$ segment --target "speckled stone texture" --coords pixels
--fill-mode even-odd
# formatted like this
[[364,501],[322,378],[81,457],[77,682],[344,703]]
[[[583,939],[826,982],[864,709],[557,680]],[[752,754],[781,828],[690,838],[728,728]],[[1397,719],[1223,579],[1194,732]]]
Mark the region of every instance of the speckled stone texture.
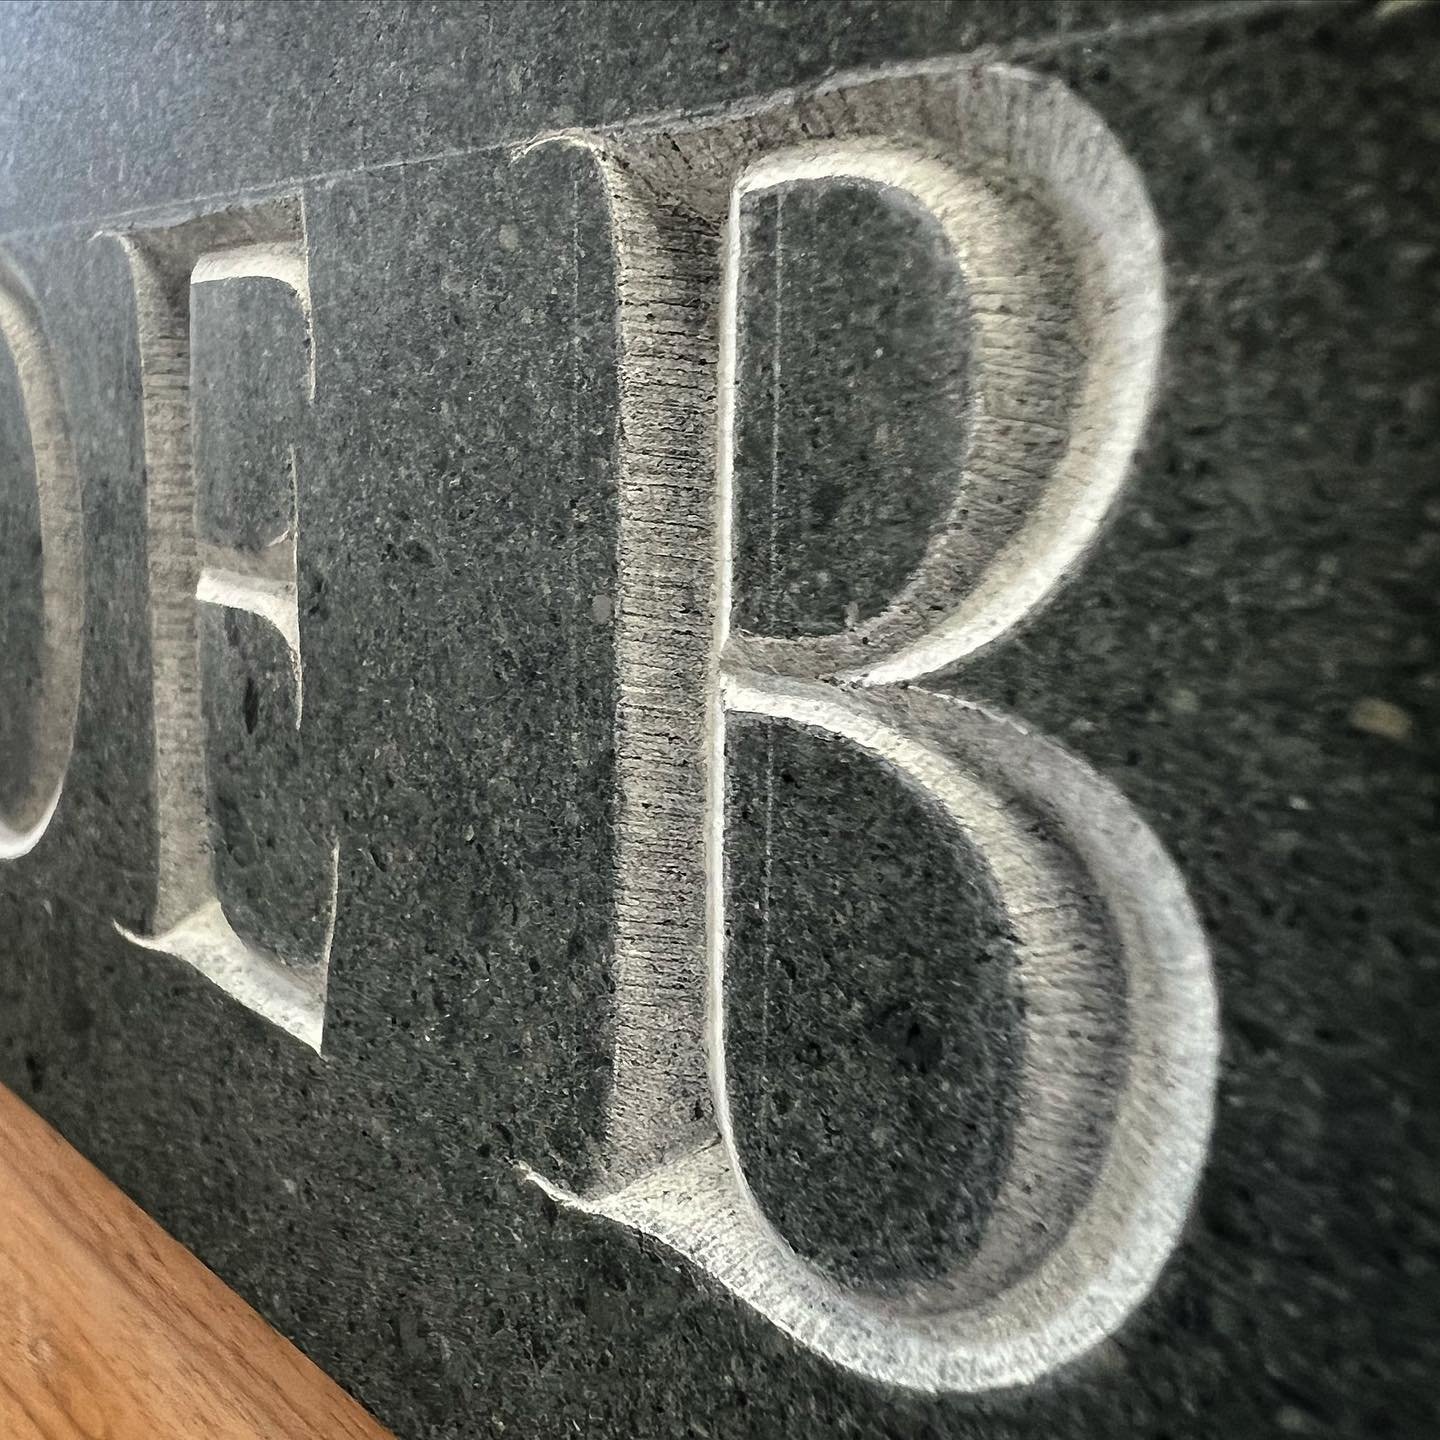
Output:
[[[86,653],[76,742],[60,810],[35,850],[0,865],[0,1076],[405,1440],[522,1436],[1235,1440],[1432,1435],[1440,1418],[1440,1076],[1431,1015],[1440,998],[1436,753],[1440,732],[1440,6],[1398,3],[571,4],[18,4],[0,6],[0,250],[35,295],[67,403],[85,504]],[[701,111],[862,67],[976,52],[1060,77],[1099,112],[1144,176],[1164,240],[1168,315],[1162,383],[1129,486],[1094,553],[1026,628],[940,685],[1022,717],[1113,781],[1160,837],[1188,883],[1214,952],[1224,1038],[1214,1137],[1191,1223],[1155,1291],[1111,1340],[1033,1387],[949,1398],[888,1389],[835,1370],[649,1241],[553,1205],[516,1167],[581,1186],[598,1171],[612,1035],[617,372],[614,269],[602,185],[581,152],[515,147],[543,130]],[[1009,943],[981,868],[885,770],[782,724],[739,723],[732,753],[733,1091],[750,1180],[781,1234],[826,1271],[856,1284],[904,1284],[973,1251],[1006,1161],[1023,1024]],[[254,1016],[175,959],[136,948],[114,926],[145,931],[156,891],[144,459],[134,293],[121,247],[95,234],[294,192],[303,195],[313,290],[314,404],[266,389],[248,355],[303,369],[290,318],[235,281],[206,295],[201,524],[232,543],[270,540],[286,521],[282,455],[295,445],[304,725],[296,731],[284,649],[244,617],[203,626],[208,758],[222,887],[239,925],[280,952],[314,953],[319,856],[338,835],[341,871],[322,1056]],[[917,558],[942,498],[935,468],[967,399],[964,363],[936,370],[933,330],[963,322],[966,294],[914,224],[839,187],[749,207],[756,259],[741,318],[737,614],[770,633],[824,633],[880,606]],[[29,753],[39,525],[12,369],[0,346],[0,805]]]

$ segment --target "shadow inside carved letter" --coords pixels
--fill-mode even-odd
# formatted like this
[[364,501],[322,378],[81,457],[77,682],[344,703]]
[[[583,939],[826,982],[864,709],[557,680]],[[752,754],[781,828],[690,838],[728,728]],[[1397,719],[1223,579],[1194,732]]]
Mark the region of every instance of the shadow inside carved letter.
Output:
[[745,1172],[763,1208],[791,1245],[839,1280],[874,1290],[930,1279],[961,1266],[976,1251],[1008,1168],[1026,1032],[1012,934],[983,857],[902,781],[849,747],[783,722],[753,718],[737,722],[731,736],[728,852],[731,858],[728,990],[731,1100]]
[[[295,967],[311,968],[324,953],[329,904],[331,843],[322,803],[308,792],[302,737],[303,673],[276,626],[243,609],[207,603],[199,608],[201,685],[206,732],[208,795],[216,891],[237,934]],[[296,444],[303,423],[308,362],[305,318],[294,292],[266,278],[237,277],[196,285],[192,294],[192,391],[197,537],[201,553],[220,574],[229,548],[282,566],[294,546],[297,504]]]
[[967,436],[969,321],[964,281],[939,225],[896,192],[855,182],[795,183],[745,198],[741,211],[742,275],[738,321],[735,626],[766,635],[827,634],[878,614],[918,564],[964,460]]

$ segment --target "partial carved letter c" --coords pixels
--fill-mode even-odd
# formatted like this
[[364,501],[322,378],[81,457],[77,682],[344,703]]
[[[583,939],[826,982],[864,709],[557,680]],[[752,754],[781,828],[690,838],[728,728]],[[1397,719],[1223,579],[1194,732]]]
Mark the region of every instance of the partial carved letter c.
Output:
[[31,736],[31,753],[24,783],[0,812],[0,860],[17,858],[31,850],[44,834],[58,804],[73,745],[80,686],[84,609],[82,512],[78,477],[60,386],[36,306],[6,264],[0,260],[0,335],[14,363],[30,442],[39,506],[42,571],[40,673]]

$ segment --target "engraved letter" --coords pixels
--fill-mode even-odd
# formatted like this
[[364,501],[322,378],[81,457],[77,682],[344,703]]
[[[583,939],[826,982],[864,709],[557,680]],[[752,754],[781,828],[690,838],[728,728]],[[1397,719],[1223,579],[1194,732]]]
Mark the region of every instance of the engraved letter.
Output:
[[289,449],[279,534],[217,544],[199,523],[198,436],[191,438],[198,402],[191,374],[198,352],[192,298],[201,287],[229,281],[259,281],[282,288],[304,325],[308,372],[300,382],[306,403],[314,399],[315,379],[308,256],[300,201],[286,198],[255,207],[199,217],[174,226],[121,233],[135,288],[143,400],[153,680],[154,754],[159,856],[153,936],[131,936],[139,945],[181,958],[257,1013],[318,1050],[321,1042],[329,952],[335,913],[336,855],[326,856],[329,874],[318,879],[309,941],[285,954],[240,935],[222,903],[208,796],[205,694],[202,679],[200,605],[215,613],[258,617],[276,632],[286,647],[293,686],[294,727],[300,724],[303,688],[297,593],[298,495],[295,452]]
[[[605,1181],[582,1197],[540,1181],[560,1201],[659,1238],[790,1335],[835,1363],[878,1380],[930,1391],[972,1391],[1033,1381],[1111,1334],[1150,1290],[1180,1232],[1207,1149],[1217,1051],[1215,1003],[1207,948],[1179,873],[1131,805],[1081,761],[1012,720],[915,684],[1005,639],[1085,556],[1122,484],[1150,404],[1164,318],[1158,235],[1140,179],[1100,120],[1057,82],[1002,67],[962,67],[940,74],[850,84],[718,122],[633,133],[560,137],[591,149],[607,184],[618,270],[621,377],[618,756],[621,781],[616,933],[617,1035]],[[977,1255],[896,1295],[841,1286],[795,1253],[765,1217],[740,1167],[726,1076],[726,727],[735,712],[776,717],[856,746],[921,791],[987,860],[1016,938],[1026,1026],[1020,1114],[1007,1176]],[[907,583],[873,619],[834,635],[792,639],[731,632],[733,485],[742,199],[758,191],[836,181],[864,185],[928,216],[943,235],[970,296],[971,417],[944,514]],[[1094,1134],[1105,1137],[1090,1174],[1074,1158],[1095,1153]],[[1093,1075],[1117,1075],[1100,1096]]]
[[[13,859],[30,851],[45,832],[57,806],[73,744],[79,694],[84,610],[82,517],[78,478],[57,376],[35,307],[19,280],[0,261],[0,338],[14,370],[33,468],[41,546],[40,633],[37,694],[29,709],[26,742],[28,761],[5,775],[0,793],[0,859]],[[17,704],[21,696],[11,693],[0,698],[7,707]],[[13,477],[0,475],[0,485],[10,486]]]

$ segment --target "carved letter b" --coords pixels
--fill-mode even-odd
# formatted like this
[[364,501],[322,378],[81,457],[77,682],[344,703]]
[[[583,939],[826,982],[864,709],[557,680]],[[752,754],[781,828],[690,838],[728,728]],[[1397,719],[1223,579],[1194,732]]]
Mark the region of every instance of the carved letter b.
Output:
[[[802,1343],[840,1365],[882,1381],[928,1390],[976,1390],[1031,1381],[1110,1334],[1149,1291],[1178,1237],[1206,1151],[1216,1059],[1215,1004],[1207,949],[1178,872],[1129,802],[1079,760],[1010,719],[915,684],[1003,640],[1084,557],[1123,481],[1149,405],[1164,319],[1158,237],[1140,179],[1100,120],[1056,82],[994,66],[852,85],[715,124],[573,140],[593,151],[607,184],[617,265],[622,358],[618,749],[621,789],[615,961],[618,1021],[605,1183],[583,1197],[546,1187],[565,1203],[656,1236]],[[896,1299],[841,1286],[795,1254],[766,1219],[747,1184],[734,1138],[725,1069],[726,718],[737,712],[768,716],[849,742],[920,789],[987,860],[1016,938],[1027,1028],[1018,1125],[1006,1180],[976,1255]],[[743,197],[760,191],[828,180],[869,186],[922,210],[941,231],[971,296],[972,417],[951,503],[908,583],[876,617],[841,634],[795,640],[731,632],[733,466]],[[1108,1015],[1120,1054],[1118,1090],[1096,1111],[1076,1012]],[[1065,1160],[1099,1126],[1104,1154],[1078,1205]],[[1029,432],[1062,437],[1027,451]],[[987,530],[969,516],[1004,516]]]

